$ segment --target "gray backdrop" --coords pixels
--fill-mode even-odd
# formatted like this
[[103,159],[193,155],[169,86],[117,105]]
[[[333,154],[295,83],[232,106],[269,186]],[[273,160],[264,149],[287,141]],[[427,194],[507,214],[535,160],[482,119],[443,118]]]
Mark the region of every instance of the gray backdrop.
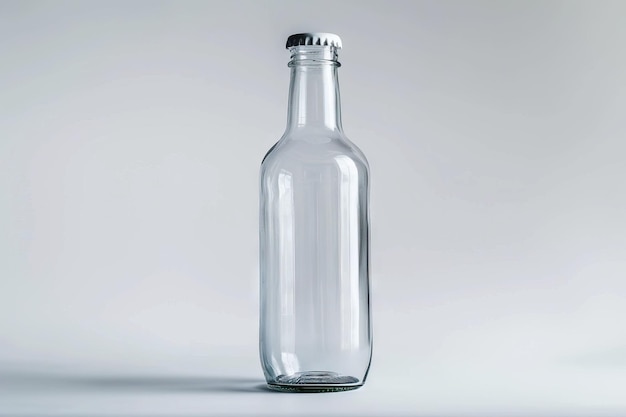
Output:
[[[0,415],[205,413],[409,415],[617,415],[626,413],[626,142],[626,2],[590,1],[230,2],[27,2],[0,2]],[[343,38],[340,76],[345,132],[368,156],[371,166],[372,275],[375,348],[369,382],[361,391],[325,396],[274,395],[264,392],[257,350],[258,319],[257,238],[258,166],[264,154],[284,131],[289,74],[284,43],[289,33],[331,30]]]

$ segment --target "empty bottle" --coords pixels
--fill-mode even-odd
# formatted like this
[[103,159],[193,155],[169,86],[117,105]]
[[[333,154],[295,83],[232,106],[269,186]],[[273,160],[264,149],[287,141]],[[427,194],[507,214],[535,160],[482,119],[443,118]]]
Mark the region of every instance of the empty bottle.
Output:
[[260,354],[263,369],[269,388],[286,391],[336,391],[358,388],[365,382],[371,359],[372,343],[369,300],[369,260],[368,163],[362,152],[346,138],[342,128],[337,71],[340,65],[336,58],[342,42],[337,35],[326,33],[306,33],[289,36],[286,45],[291,54],[289,65],[291,72],[287,128],[283,136],[268,152],[262,162],[260,176],[260,277],[261,281],[260,326]]

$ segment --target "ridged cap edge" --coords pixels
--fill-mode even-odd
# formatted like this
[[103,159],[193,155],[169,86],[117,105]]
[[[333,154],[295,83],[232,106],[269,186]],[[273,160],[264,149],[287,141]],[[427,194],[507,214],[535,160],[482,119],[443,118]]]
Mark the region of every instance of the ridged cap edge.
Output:
[[314,33],[304,33],[294,34],[288,37],[286,44],[286,48],[303,45],[320,46],[332,46],[338,49],[342,48],[341,38],[337,34],[316,32]]

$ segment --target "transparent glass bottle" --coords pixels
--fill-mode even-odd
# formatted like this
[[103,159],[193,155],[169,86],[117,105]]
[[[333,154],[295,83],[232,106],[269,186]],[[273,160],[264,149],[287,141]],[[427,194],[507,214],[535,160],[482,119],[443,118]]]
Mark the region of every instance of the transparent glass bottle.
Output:
[[362,152],[344,136],[341,121],[339,91],[337,79],[337,53],[342,43],[337,35],[322,33],[308,33],[289,36],[287,47],[291,53],[291,78],[287,129],[281,139],[272,147],[263,160],[260,175],[260,270],[261,288],[260,331],[260,352],[262,365],[269,388],[287,391],[334,391],[358,388],[364,383],[370,365],[372,346],[369,300],[369,260],[368,163]]

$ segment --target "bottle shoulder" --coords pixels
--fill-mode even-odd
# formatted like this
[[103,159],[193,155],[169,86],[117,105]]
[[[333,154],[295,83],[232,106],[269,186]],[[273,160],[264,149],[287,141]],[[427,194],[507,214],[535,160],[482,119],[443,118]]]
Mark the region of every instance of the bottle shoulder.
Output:
[[284,136],[267,152],[262,162],[262,169],[270,167],[285,167],[300,164],[312,165],[317,164],[336,164],[342,161],[352,161],[366,170],[369,170],[369,164],[366,157],[360,149],[343,134],[339,137],[312,137],[307,140],[299,139],[295,140],[292,138]]
[[323,143],[298,143],[287,141],[277,143],[268,153],[261,165],[260,176],[263,187],[273,187],[283,179],[288,177],[295,184],[305,183],[333,184],[350,179],[366,186],[369,180],[369,165],[362,152],[355,146],[349,142],[342,140]]

